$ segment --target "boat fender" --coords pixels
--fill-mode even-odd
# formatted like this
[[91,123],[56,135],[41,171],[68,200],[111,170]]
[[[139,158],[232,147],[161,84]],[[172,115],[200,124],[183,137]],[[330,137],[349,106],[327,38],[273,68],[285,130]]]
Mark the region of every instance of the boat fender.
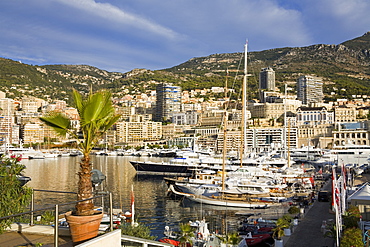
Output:
[[198,232],[197,235],[198,240],[199,239],[203,239],[203,237],[202,233]]

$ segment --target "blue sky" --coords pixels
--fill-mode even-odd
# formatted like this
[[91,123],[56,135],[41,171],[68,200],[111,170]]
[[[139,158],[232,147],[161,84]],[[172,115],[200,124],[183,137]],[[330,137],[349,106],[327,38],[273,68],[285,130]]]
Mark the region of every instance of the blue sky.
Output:
[[126,72],[136,68],[143,68],[153,70],[172,67],[195,57],[205,56],[216,53],[242,52],[245,40],[249,40],[249,50],[256,51],[285,47],[308,46],[314,44],[338,44],[362,35],[370,30],[370,0],[364,0],[99,0],[0,0],[0,56],[33,65],[56,64],[86,64],[110,71]]

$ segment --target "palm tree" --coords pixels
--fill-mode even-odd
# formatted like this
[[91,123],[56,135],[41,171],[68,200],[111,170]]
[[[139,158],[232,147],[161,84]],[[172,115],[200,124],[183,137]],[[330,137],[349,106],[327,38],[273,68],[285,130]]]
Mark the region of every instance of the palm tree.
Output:
[[188,224],[183,223],[179,225],[181,233],[181,237],[179,239],[181,247],[182,246],[186,246],[187,242],[188,243],[192,244],[192,240],[190,239],[194,238],[194,231],[192,227]]
[[241,239],[238,233],[236,232],[232,232],[230,233],[229,233],[225,236],[217,236],[221,241],[223,243],[227,244],[231,246],[236,246],[240,243]]
[[79,180],[78,184],[77,201],[81,201],[76,203],[76,210],[75,214],[80,216],[85,215],[94,215],[94,205],[92,200],[85,200],[93,196],[92,191],[91,172],[92,168],[90,160],[90,153],[93,148],[101,138],[104,133],[119,119],[120,115],[115,114],[115,110],[111,100],[111,95],[110,91],[102,90],[95,93],[90,92],[88,96],[83,98],[81,94],[77,90],[73,89],[73,95],[75,106],[78,112],[80,120],[80,130],[84,138],[80,139],[78,130],[71,125],[71,121],[65,114],[58,112],[52,112],[45,116],[40,118],[40,120],[53,129],[60,135],[64,136],[69,135],[77,140],[78,149],[83,153],[83,157],[80,163],[80,169],[78,173]]
[[277,220],[276,227],[272,229],[273,231],[273,237],[279,240],[285,235],[284,230],[284,229],[289,227],[292,219],[291,216],[287,215],[285,215],[283,216]]

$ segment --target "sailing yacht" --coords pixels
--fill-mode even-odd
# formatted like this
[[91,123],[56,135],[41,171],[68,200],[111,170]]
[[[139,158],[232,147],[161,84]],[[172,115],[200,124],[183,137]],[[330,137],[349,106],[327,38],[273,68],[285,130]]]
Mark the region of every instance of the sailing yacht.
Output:
[[[221,179],[221,186],[217,185],[214,189],[214,194],[211,196],[206,196],[209,194],[205,194],[205,190],[209,190],[208,185],[206,189],[199,187],[198,186],[195,190],[199,192],[191,193],[187,193],[175,191],[173,186],[169,187],[173,192],[185,196],[192,201],[205,204],[220,206],[236,207],[247,208],[266,208],[270,206],[270,204],[263,203],[251,201],[249,197],[251,194],[245,193],[236,187],[232,188],[226,189],[225,185],[226,173],[226,133],[227,129],[226,125],[227,121],[227,108],[225,104],[224,125],[224,141],[222,170]],[[243,91],[243,105],[242,124],[243,128],[242,130],[243,142],[242,147],[246,142],[246,124],[247,120],[246,107],[246,95],[247,73],[247,55],[248,43],[246,43],[244,48],[244,66]],[[241,159],[246,156],[244,149],[240,156],[240,160]],[[189,187],[187,192],[191,192],[194,188]]]

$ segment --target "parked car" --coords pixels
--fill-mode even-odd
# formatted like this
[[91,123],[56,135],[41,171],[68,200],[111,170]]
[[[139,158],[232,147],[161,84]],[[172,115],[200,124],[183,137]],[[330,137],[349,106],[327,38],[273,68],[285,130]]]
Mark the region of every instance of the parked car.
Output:
[[319,191],[318,196],[318,201],[321,202],[329,202],[331,197],[331,193],[328,191]]

